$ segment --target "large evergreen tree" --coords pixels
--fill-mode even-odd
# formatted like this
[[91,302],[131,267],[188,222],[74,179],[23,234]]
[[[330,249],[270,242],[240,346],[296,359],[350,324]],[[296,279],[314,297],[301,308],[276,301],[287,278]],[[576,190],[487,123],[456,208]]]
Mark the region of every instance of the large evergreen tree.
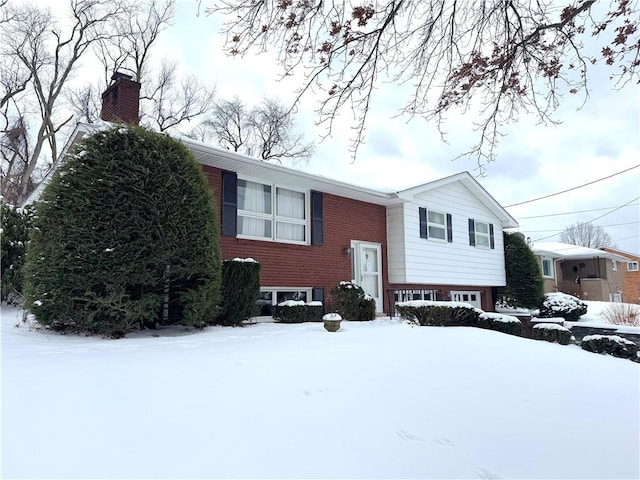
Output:
[[165,135],[154,133],[139,127],[118,126],[91,136],[76,145],[45,190],[38,206],[27,257],[25,290],[28,308],[40,323],[61,329],[92,332],[117,337],[143,325],[177,323],[201,327],[213,322],[218,309],[221,268],[216,217],[212,195],[200,167],[183,145]]
[[521,234],[516,233],[512,234],[505,232],[504,237],[505,252],[506,286],[499,291],[499,300],[511,307],[535,308],[539,306],[543,298],[543,280],[540,266],[534,254]]

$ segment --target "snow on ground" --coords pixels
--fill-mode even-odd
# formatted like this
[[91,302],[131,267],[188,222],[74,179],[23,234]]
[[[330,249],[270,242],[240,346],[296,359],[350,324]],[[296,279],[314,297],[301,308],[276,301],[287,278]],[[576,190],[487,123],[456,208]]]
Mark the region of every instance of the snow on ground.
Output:
[[614,325],[607,322],[601,314],[605,310],[610,306],[614,304],[610,302],[594,301],[583,301],[587,306],[587,313],[581,316],[578,322],[566,322],[566,325],[574,325],[599,327],[616,328],[619,333],[629,333],[640,334],[640,327],[620,325]]
[[18,310],[2,306],[2,478],[543,478],[640,478],[640,366],[630,361],[586,352],[575,346],[564,346],[473,328],[415,327],[389,318],[368,322],[343,322],[339,333],[327,333],[320,322],[290,325],[260,323],[242,328],[211,328],[197,333],[174,329],[142,332],[118,341],[29,330],[26,324],[15,327],[21,317]]

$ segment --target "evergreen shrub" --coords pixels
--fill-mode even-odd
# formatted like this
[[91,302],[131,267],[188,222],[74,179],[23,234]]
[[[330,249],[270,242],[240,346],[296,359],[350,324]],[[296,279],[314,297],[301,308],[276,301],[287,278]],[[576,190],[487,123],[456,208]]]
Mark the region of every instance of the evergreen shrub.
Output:
[[343,281],[331,290],[331,297],[333,298],[335,310],[346,320],[354,320],[365,321],[375,319],[375,301],[371,297],[366,295],[362,287],[352,282],[347,282]]
[[568,321],[578,321],[581,316],[587,313],[587,308],[586,304],[576,297],[568,294],[557,292],[545,294],[543,302],[540,306],[538,317],[543,318],[561,317]]
[[22,295],[23,277],[23,268],[26,258],[26,252],[34,211],[30,206],[23,209],[19,209],[0,201],[0,226],[1,230],[0,239],[0,300],[12,303],[17,302]]
[[582,349],[595,353],[611,355],[620,358],[625,358],[637,361],[638,346],[634,342],[616,335],[588,335],[583,338],[581,344]]
[[203,327],[213,322],[219,308],[221,263],[219,256],[217,221],[212,194],[202,170],[185,146],[165,135],[152,132],[142,128],[119,125],[86,137],[72,148],[38,201],[25,267],[25,290],[27,307],[41,324],[58,329],[120,337],[134,329],[161,323]]
[[540,266],[535,255],[521,234],[504,232],[504,242],[505,267],[506,279],[506,286],[498,289],[498,297],[501,304],[509,307],[534,309],[538,307],[543,299],[543,280]]
[[570,329],[567,328],[556,323],[539,323],[533,326],[533,338],[537,340],[543,340],[548,342],[557,343],[564,345],[570,344],[572,336]]
[[479,315],[474,326],[485,329],[487,329],[509,334],[519,336],[523,336],[523,326],[521,321],[515,317],[496,313],[483,313]]
[[225,260],[222,265],[222,275],[221,292],[222,302],[220,312],[216,320],[217,324],[228,326],[236,326],[258,314],[259,308],[257,302],[260,292],[260,285],[259,281],[261,264],[251,258],[245,259],[236,258],[232,260]]
[[322,320],[323,312],[323,306],[321,302],[315,302],[305,303],[302,301],[296,301],[291,300],[283,302],[272,308],[272,316],[275,321],[282,323],[299,323]]
[[463,306],[459,304],[453,305],[446,302],[416,301],[410,301],[396,304],[396,309],[399,315],[406,321],[422,326],[473,326],[477,325],[479,316],[481,311],[471,306]]

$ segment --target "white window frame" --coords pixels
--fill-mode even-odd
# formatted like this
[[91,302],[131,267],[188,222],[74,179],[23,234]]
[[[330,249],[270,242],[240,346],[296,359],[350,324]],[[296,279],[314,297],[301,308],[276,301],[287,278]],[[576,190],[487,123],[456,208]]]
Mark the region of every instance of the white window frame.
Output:
[[[238,230],[237,237],[239,238],[295,244],[308,245],[310,240],[310,196],[307,190],[276,183],[268,183],[263,180],[249,177],[240,177],[237,181],[250,182],[270,187],[271,191],[270,200],[271,201],[270,208],[271,213],[264,213],[242,210],[238,207],[237,216],[267,220],[271,221],[271,237],[243,234]],[[304,219],[294,218],[278,215],[277,193],[279,189],[289,190],[289,191],[301,193],[304,198]],[[304,239],[300,241],[296,240],[290,240],[277,238],[278,227],[278,223],[285,223],[297,225],[301,225],[304,229]]]
[[[447,213],[443,212],[427,209],[427,239],[442,242],[447,242]],[[432,213],[438,215],[442,215],[443,219],[443,223],[432,222],[430,218]],[[440,238],[432,236],[432,228],[434,229],[441,230],[444,238]]]
[[627,271],[631,272],[634,271],[638,271],[639,269],[639,267],[638,262],[627,262]]
[[612,259],[612,269],[613,271],[617,271],[618,269],[618,264],[617,260]]
[[[552,258],[548,257],[542,257],[541,260],[541,264],[542,274],[544,278],[551,278],[551,279],[555,278],[554,266],[554,262]],[[545,274],[545,262],[549,262],[549,267],[550,273],[549,275]]]
[[306,301],[307,303],[312,301],[312,287],[260,287],[260,292],[271,292],[272,296],[271,301],[272,301],[271,305],[275,307],[278,303],[277,298],[279,292],[302,292],[306,293]]
[[[475,246],[479,248],[491,248],[490,229],[490,224],[487,222],[475,221],[474,227],[475,241]],[[482,232],[479,232],[479,225],[486,225],[486,233]],[[486,246],[483,242],[486,241]],[[482,238],[482,243],[480,240]]]

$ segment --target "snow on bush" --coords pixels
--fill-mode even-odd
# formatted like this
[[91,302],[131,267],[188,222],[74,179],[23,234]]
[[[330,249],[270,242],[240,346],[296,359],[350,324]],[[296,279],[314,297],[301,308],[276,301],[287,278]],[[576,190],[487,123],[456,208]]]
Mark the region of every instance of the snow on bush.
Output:
[[534,339],[567,345],[571,342],[572,335],[570,329],[556,323],[540,323],[533,326],[533,333]]
[[561,317],[568,321],[576,321],[583,315],[587,313],[587,305],[578,298],[574,296],[559,292],[545,294],[543,302],[539,310],[539,316],[543,318],[554,317],[560,316]]
[[611,355],[620,358],[626,358],[638,361],[637,360],[638,347],[634,342],[616,335],[587,335],[582,340],[581,346],[584,350],[596,353]]
[[487,312],[479,315],[477,322],[475,325],[480,328],[488,329],[514,335],[521,336],[523,331],[523,326],[521,322],[518,318],[509,315]]
[[408,322],[423,326],[475,326],[480,315],[484,312],[467,303],[461,302],[417,301],[408,301],[396,303],[396,309],[401,317]]
[[319,301],[314,301],[307,303],[303,301],[287,300],[277,304],[272,310],[272,317],[276,322],[285,323],[299,323],[311,321],[317,321],[321,320],[323,312],[323,304]]

